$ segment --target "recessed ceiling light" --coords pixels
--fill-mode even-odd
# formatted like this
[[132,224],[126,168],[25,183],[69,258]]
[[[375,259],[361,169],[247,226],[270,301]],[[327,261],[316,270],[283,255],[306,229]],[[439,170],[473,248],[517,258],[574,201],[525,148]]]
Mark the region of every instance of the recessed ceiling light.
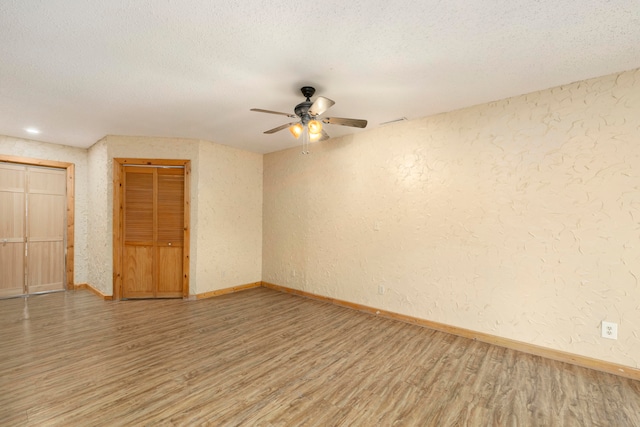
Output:
[[29,127],[24,129],[27,133],[32,134],[40,134],[41,132],[41,131],[35,128]]

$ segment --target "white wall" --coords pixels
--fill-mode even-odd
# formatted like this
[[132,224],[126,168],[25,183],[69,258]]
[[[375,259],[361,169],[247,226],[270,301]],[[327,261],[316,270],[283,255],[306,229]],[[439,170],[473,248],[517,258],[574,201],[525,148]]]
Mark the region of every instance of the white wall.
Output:
[[[313,145],[311,155],[301,155],[298,147],[264,156],[263,281],[421,318],[638,368],[640,356],[640,70],[634,70],[414,121],[400,123]],[[616,342],[599,337],[602,319],[619,323],[619,338]],[[379,284],[387,288],[384,295],[377,294]]]
[[87,219],[88,203],[88,183],[87,150],[78,148],[0,135],[0,154],[22,157],[71,163],[75,164],[75,209],[74,258],[74,283],[86,283],[88,279],[88,263],[87,252],[88,242],[87,237],[88,223]]

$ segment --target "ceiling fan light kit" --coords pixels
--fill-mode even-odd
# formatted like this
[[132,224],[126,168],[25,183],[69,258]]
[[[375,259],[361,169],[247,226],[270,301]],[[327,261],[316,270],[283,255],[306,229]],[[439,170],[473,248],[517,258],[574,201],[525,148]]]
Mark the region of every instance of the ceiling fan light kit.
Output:
[[289,129],[293,136],[297,139],[300,137],[303,131],[303,126],[301,123],[297,123],[289,127]]
[[308,130],[310,134],[315,134],[320,135],[322,128],[322,124],[318,121],[314,119],[315,120],[310,120],[308,124],[307,123]]
[[324,97],[318,97],[312,103],[311,98],[315,92],[315,88],[308,86],[303,86],[301,91],[306,100],[296,105],[294,109],[295,115],[286,113],[269,110],[253,108],[251,111],[271,114],[283,115],[291,118],[298,118],[299,122],[288,123],[266,131],[265,134],[271,134],[287,128],[296,139],[303,137],[303,153],[308,154],[307,144],[310,142],[322,141],[331,138],[323,129],[322,123],[361,128],[365,128],[367,124],[367,120],[332,117],[319,117],[336,103],[332,100]]

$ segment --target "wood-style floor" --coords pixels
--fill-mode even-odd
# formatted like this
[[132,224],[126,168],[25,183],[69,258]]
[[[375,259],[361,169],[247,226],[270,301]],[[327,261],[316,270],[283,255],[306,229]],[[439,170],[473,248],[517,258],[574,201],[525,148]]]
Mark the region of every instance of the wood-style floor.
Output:
[[640,382],[557,362],[316,301],[263,288],[197,301],[169,300],[103,301],[86,290],[0,301],[0,425],[118,426],[122,425],[379,426],[640,426]]

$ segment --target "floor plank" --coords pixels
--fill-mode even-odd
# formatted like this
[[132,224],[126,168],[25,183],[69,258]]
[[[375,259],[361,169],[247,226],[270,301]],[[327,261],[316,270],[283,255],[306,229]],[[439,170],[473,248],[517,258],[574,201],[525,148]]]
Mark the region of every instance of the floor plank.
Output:
[[562,363],[289,294],[258,288],[200,301],[166,300],[104,301],[84,290],[0,301],[0,425],[23,426],[57,425],[72,426],[154,425],[349,426],[640,426],[640,382]]

